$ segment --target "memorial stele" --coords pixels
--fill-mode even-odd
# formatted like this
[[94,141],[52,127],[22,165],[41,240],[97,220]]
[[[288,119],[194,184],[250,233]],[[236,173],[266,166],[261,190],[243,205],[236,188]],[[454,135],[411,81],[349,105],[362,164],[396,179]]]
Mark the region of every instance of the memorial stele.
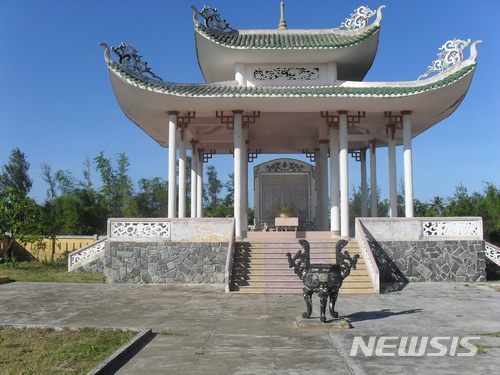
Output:
[[[375,58],[381,26],[383,4],[376,11],[362,6],[337,27],[329,29],[292,29],[287,26],[283,2],[277,29],[242,30],[232,29],[213,7],[193,8],[196,52],[200,68],[206,83],[190,84],[166,82],[156,75],[133,47],[125,44],[113,48],[103,43],[108,71],[116,98],[125,115],[163,147],[168,148],[168,178],[169,182],[168,201],[168,218],[186,218],[186,159],[189,151],[192,158],[190,199],[191,203],[190,217],[202,217],[203,165],[214,155],[232,154],[234,166],[234,201],[235,237],[242,237],[247,230],[249,164],[260,154],[306,154],[314,158],[317,207],[314,219],[317,230],[332,232],[332,236],[349,236],[349,180],[348,159],[349,153],[360,162],[363,216],[367,216],[367,186],[377,186],[376,163],[377,149],[388,147],[390,210],[392,217],[397,213],[396,146],[403,145],[405,217],[413,217],[413,180],[412,139],[449,116],[456,110],[466,95],[476,68],[477,41],[453,39],[442,45],[437,58],[421,76],[412,81],[396,82],[363,82]],[[371,208],[377,208],[376,194],[371,194]],[[111,58],[111,51],[116,55],[116,61]]]

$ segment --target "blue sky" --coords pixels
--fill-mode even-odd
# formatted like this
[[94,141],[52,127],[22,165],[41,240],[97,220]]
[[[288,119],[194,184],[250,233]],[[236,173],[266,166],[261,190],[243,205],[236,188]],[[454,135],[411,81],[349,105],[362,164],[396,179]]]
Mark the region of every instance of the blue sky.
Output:
[[[53,170],[71,170],[77,178],[82,178],[83,163],[87,157],[93,158],[105,150],[105,156],[115,158],[117,153],[125,152],[131,162],[130,174],[136,183],[139,178],[167,177],[168,150],[162,148],[125,117],[118,105],[111,88],[100,41],[115,47],[124,42],[137,48],[154,73],[167,81],[188,83],[203,82],[195,54],[191,5],[216,7],[221,15],[234,29],[262,29],[277,28],[279,19],[279,0],[236,1],[232,0],[123,1],[101,0],[0,0],[0,48],[2,55],[0,66],[0,165],[6,164],[12,149],[18,147],[27,155],[34,184],[30,195],[41,202],[45,199],[47,186],[41,177],[41,164],[47,162]],[[500,0],[409,0],[351,1],[285,0],[286,19],[289,28],[337,28],[358,6],[367,5],[373,9],[384,4],[379,47],[376,59],[364,81],[412,81],[425,72],[445,42],[454,38],[484,41],[478,47],[478,66],[471,86],[463,103],[450,117],[413,140],[414,180],[415,198],[428,202],[435,196],[452,197],[458,184],[463,184],[469,192],[482,191],[484,181],[500,186],[500,129],[498,115],[500,107],[499,93],[500,29],[496,17],[500,12]],[[387,152],[383,150],[377,154],[378,182],[383,198],[388,198]],[[211,159],[223,181],[232,170],[232,157],[220,155]],[[350,187],[359,186],[359,168],[351,158]],[[398,147],[397,155],[398,181],[403,174],[402,150]],[[257,164],[279,157],[275,155],[262,155],[253,163]],[[293,155],[298,159],[308,161],[303,155]]]

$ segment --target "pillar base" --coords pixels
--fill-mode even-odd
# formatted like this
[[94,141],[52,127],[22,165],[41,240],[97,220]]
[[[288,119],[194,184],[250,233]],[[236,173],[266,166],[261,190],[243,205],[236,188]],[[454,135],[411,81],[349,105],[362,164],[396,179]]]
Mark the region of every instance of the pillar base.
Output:
[[335,237],[339,237],[340,235],[340,230],[332,230],[334,231],[330,231],[332,232],[332,236]]

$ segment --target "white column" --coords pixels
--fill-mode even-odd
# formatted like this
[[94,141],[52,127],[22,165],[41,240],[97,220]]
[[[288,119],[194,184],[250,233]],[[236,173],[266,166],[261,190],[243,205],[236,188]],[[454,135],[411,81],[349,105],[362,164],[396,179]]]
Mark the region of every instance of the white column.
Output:
[[197,218],[197,198],[198,164],[198,159],[197,144],[198,142],[193,140],[192,144],[191,169],[191,218]]
[[197,184],[196,189],[197,187],[196,216],[198,218],[203,218],[203,184],[204,164],[203,160],[204,156],[203,149],[198,149],[198,157],[197,180]]
[[390,204],[390,217],[398,217],[397,208],[397,183],[396,160],[396,146],[395,133],[396,129],[394,124],[390,124],[386,126],[388,141],[388,155],[389,177]]
[[411,111],[402,111],[403,135],[404,157],[404,169],[405,191],[405,217],[414,217],[413,187],[413,179],[412,156],[412,140],[411,117]]
[[362,217],[366,217],[368,216],[367,209],[367,179],[366,156],[366,148],[362,148],[360,151],[360,155],[361,161],[360,159],[361,187],[361,215]]
[[235,72],[235,80],[239,83],[237,84],[241,86],[246,84],[245,74],[244,69],[245,71],[245,65],[242,63],[236,63]]
[[337,79],[337,63],[335,62],[329,62],[327,66],[327,71],[328,83],[330,84],[334,84]]
[[317,220],[318,230],[323,231],[328,231],[328,160],[327,156],[328,146],[328,140],[324,138],[327,134],[324,134],[319,141],[319,150],[317,153],[317,160],[316,164],[317,172],[317,206],[318,208],[317,213],[318,217]]
[[340,200],[339,177],[339,129],[331,127],[330,131],[330,193],[331,207],[330,211],[331,229],[333,235],[338,236],[340,235]]
[[[247,231],[248,227],[248,171],[249,167],[248,162],[248,142],[244,140],[244,151],[242,157],[242,217],[242,231]],[[243,129],[244,133],[244,139],[248,138],[247,137],[247,133],[248,129]]]
[[177,173],[176,172],[177,163],[176,162],[177,132],[177,117],[180,112],[174,111],[168,112],[169,116],[169,147],[168,158],[169,156],[168,165],[168,218],[176,218],[176,183],[177,185],[176,177]]
[[178,209],[178,218],[186,218],[186,156],[186,146],[185,131],[184,126],[179,132],[179,179],[179,190],[178,194],[179,198]]
[[338,111],[339,115],[339,145],[340,149],[339,158],[339,172],[340,188],[341,220],[341,228],[340,233],[341,237],[349,237],[349,191],[348,168],[348,140],[347,111]]
[[370,147],[370,193],[371,217],[378,217],[378,207],[377,184],[376,161],[376,139],[372,139],[374,140],[369,141]]
[[242,174],[242,162],[244,143],[243,137],[242,118],[243,110],[233,110],[234,120],[234,171],[234,206],[235,228],[235,237],[242,237],[242,181],[243,183]]

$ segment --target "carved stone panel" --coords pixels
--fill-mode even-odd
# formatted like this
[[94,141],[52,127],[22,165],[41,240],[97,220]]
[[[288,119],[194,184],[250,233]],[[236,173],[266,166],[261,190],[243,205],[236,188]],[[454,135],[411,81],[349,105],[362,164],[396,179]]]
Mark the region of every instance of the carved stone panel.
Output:
[[254,195],[255,209],[257,220],[261,222],[274,222],[275,217],[279,216],[277,208],[281,207],[281,212],[285,212],[290,216],[297,216],[300,222],[307,224],[315,221],[316,211],[316,183],[314,171],[314,166],[304,162],[292,159],[276,159],[259,165],[254,168]]

